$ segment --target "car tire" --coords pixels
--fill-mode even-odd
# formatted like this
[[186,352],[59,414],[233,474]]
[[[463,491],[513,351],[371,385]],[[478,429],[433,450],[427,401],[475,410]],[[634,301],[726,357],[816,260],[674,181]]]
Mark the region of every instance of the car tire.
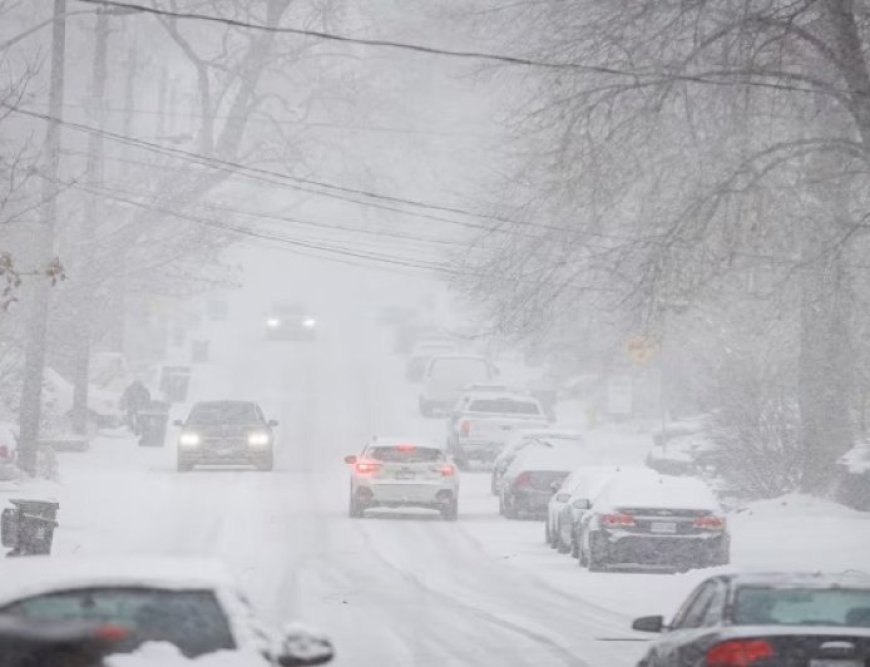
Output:
[[349,518],[363,518],[364,514],[364,508],[354,497],[352,493],[349,502]]
[[448,521],[456,521],[458,518],[458,501],[453,501],[442,509],[441,512],[443,520]]
[[598,550],[595,545],[595,541],[594,537],[590,536],[589,543],[589,551],[587,555],[587,567],[590,572],[603,572],[607,570],[608,560],[600,553],[596,553]]
[[569,551],[571,558],[579,559],[580,554],[576,540],[572,537],[571,543]]
[[554,545],[558,553],[563,554],[568,554],[571,550],[570,546],[566,545],[558,533],[557,534],[554,540],[555,544]]

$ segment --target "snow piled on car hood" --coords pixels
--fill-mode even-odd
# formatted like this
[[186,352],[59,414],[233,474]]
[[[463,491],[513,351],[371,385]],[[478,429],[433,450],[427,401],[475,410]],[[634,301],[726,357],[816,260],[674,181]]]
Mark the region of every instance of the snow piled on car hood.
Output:
[[106,667],[252,667],[268,666],[267,661],[258,654],[249,652],[229,651],[221,651],[195,658],[186,658],[173,644],[152,642],[144,644],[135,652],[131,654],[111,656],[105,660]]

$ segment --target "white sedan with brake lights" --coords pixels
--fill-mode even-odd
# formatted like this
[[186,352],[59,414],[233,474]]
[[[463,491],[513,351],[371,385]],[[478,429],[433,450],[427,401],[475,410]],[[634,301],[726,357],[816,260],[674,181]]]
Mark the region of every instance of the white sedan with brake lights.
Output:
[[459,479],[456,469],[443,448],[411,440],[392,438],[375,438],[366,444],[360,454],[345,457],[345,462],[351,465],[349,515],[353,518],[361,518],[368,509],[379,508],[422,507],[439,511],[446,521],[456,520],[458,513]]

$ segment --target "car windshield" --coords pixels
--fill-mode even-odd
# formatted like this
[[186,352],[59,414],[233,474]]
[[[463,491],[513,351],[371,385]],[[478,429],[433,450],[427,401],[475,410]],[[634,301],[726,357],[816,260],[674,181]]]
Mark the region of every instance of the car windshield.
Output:
[[440,462],[445,460],[445,455],[442,449],[412,446],[400,446],[378,447],[370,448],[367,452],[367,458],[387,463],[409,463]]
[[472,412],[503,414],[536,415],[540,414],[540,410],[537,403],[506,398],[499,398],[497,399],[478,399],[471,402],[469,409]]
[[733,622],[738,625],[826,625],[870,628],[870,589],[822,588],[786,588],[743,586],[738,589],[735,596],[733,612]]
[[90,588],[55,592],[24,599],[0,609],[0,613],[36,619],[55,620],[82,619],[116,624],[132,630],[132,638],[120,649],[131,651],[146,641],[173,643],[186,657],[195,657],[221,650],[233,649],[236,645],[227,618],[213,592],[202,590],[170,590],[139,588]]
[[253,424],[261,421],[256,406],[250,403],[232,402],[198,404],[193,408],[188,418],[187,424],[200,426],[230,424]]

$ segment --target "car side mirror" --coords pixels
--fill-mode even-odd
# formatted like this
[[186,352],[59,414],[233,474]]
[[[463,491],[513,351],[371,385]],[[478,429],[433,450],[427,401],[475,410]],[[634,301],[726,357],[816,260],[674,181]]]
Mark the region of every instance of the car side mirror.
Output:
[[357,462],[357,456],[355,455],[349,455],[344,457],[344,462],[347,464],[353,464]]
[[635,619],[632,624],[632,629],[637,631],[654,633],[658,633],[662,632],[665,626],[663,616],[659,615],[654,616],[646,616]]
[[586,510],[590,509],[591,505],[589,500],[584,498],[575,500],[571,505],[576,509],[582,510]]
[[292,624],[286,627],[281,635],[279,648],[276,654],[276,663],[282,667],[293,667],[313,665],[320,665],[330,662],[334,657],[335,653],[333,645],[327,637],[316,631],[300,625]]
[[273,428],[278,426],[279,424],[280,423],[276,420],[272,419],[267,422],[268,426]]
[[556,500],[563,503],[567,502],[570,498],[570,494],[566,493],[560,493],[556,495]]
[[184,425],[183,421],[177,419],[172,422],[173,426],[178,427],[183,427]]

